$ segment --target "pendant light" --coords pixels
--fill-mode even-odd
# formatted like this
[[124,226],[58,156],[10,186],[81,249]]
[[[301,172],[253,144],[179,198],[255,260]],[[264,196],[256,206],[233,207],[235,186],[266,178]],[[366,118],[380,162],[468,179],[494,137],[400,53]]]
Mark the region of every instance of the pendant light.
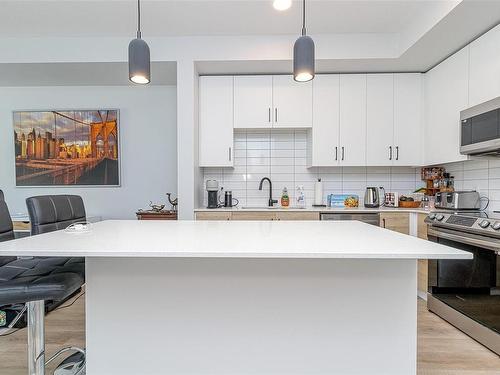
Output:
[[148,84],[150,81],[150,52],[148,44],[141,38],[141,29],[140,0],[137,1],[138,13],[138,23],[137,38],[133,40],[129,43],[128,51],[129,73],[129,80],[137,84]]
[[294,45],[293,60],[294,80],[300,82],[306,82],[312,80],[315,75],[315,50],[314,41],[310,37],[306,35],[306,13],[305,0],[303,0],[303,12],[302,35],[296,41]]

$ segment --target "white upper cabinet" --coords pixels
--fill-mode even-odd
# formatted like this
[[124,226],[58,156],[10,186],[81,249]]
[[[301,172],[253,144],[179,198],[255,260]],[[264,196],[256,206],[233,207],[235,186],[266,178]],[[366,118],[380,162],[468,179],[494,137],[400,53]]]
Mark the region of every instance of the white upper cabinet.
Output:
[[273,99],[273,76],[234,76],[234,128],[271,128],[274,116]]
[[303,83],[295,82],[291,75],[283,75],[275,76],[234,76],[234,128],[269,128],[273,127],[282,128],[310,128],[312,124],[312,82]]
[[313,126],[309,136],[310,137],[308,151],[308,166],[333,166],[338,165],[340,153],[339,146],[339,128],[340,120],[339,101],[340,97],[339,88],[339,75],[316,75],[313,82],[313,114]]
[[473,106],[500,96],[500,27],[499,25],[470,44],[470,69],[469,106]]
[[422,78],[422,74],[417,73],[394,74],[394,132],[393,155],[393,165],[408,166],[416,166],[421,165],[422,161],[423,115]]
[[303,83],[294,81],[292,76],[288,75],[273,76],[273,99],[274,111],[273,115],[274,127],[281,128],[310,128],[312,125],[312,110],[313,103],[312,86],[312,81]]
[[360,166],[366,165],[366,74],[340,74],[340,142],[339,157],[341,165]]
[[391,165],[396,156],[396,151],[393,143],[394,125],[394,74],[367,74],[367,100],[366,105],[367,131],[366,164],[370,166],[382,166]]
[[229,76],[205,76],[199,78],[199,167],[229,167],[233,166],[233,77]]
[[424,103],[425,107],[424,148],[424,165],[431,165],[466,160],[466,156],[460,154],[459,150],[460,136],[460,111],[468,107],[468,47],[465,47],[425,74]]

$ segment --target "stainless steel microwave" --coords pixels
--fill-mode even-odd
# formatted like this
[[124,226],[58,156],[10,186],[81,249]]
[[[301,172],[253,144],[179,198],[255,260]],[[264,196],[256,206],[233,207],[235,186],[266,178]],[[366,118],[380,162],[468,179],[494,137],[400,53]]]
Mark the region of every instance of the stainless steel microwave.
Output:
[[488,101],[480,104],[460,112],[461,130],[460,153],[466,155],[500,155],[500,97]]

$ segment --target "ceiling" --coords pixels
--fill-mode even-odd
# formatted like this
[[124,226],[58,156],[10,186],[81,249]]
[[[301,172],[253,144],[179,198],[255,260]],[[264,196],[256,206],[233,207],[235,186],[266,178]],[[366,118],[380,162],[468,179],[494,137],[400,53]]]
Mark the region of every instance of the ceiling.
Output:
[[[317,38],[318,59],[316,63],[317,72],[361,72],[414,71],[425,72],[500,22],[500,0],[350,0],[307,0],[308,33]],[[291,8],[283,12],[274,11],[271,0],[141,0],[143,38],[215,36],[260,36],[267,40],[266,36],[284,36],[292,41],[300,31],[301,13],[301,2],[294,0]],[[0,0],[0,38],[47,38],[54,37],[73,38],[77,44],[79,38],[120,37],[125,39],[135,37],[137,4],[135,0]],[[91,85],[96,84],[127,85],[126,62],[62,63],[52,64],[0,64],[0,86],[17,85]],[[386,45],[396,44],[394,52],[374,58],[368,56],[343,59],[339,56],[321,58],[321,36],[335,36],[334,40],[356,50],[350,41],[364,39],[377,34]],[[200,74],[291,73],[291,60],[231,61],[201,61],[197,60],[197,69]],[[175,84],[175,63],[159,61],[152,67],[155,84]],[[335,44],[329,43],[328,48],[338,51]],[[184,38],[178,38],[180,45],[184,44]],[[356,34],[359,38],[348,38]],[[14,81],[8,77],[18,77]]]
[[[301,2],[296,0],[288,11],[277,12],[272,6],[272,0],[201,0],[142,0],[143,37],[152,36],[245,35],[294,34],[300,33],[301,11]],[[134,35],[136,24],[136,0],[67,0],[7,1],[1,0],[0,5],[2,10],[0,14],[0,36],[65,36],[69,37],[94,36],[127,36]],[[425,27],[427,18],[435,14],[445,16],[460,0],[393,0],[389,1],[369,0],[340,1],[336,0],[307,0],[307,19],[309,32],[313,34],[348,33],[403,33],[421,25]]]

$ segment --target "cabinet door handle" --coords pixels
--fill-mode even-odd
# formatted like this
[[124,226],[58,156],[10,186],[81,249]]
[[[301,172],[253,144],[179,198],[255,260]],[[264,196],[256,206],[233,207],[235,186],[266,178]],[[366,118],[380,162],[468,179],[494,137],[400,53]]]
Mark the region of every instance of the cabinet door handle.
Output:
[[269,106],[268,111],[268,122],[271,122],[271,109]]
[[342,146],[342,154],[341,159],[343,162],[344,158],[344,154],[345,154],[344,150],[344,146]]
[[275,111],[275,121],[277,124],[278,120],[278,110],[276,106]]
[[396,146],[396,160],[399,160],[399,146]]
[[383,227],[384,228],[386,228],[386,219],[384,218],[382,219]]
[[392,160],[392,146],[389,146],[389,160]]
[[229,152],[229,161],[231,161],[232,157],[232,149],[230,146],[228,150]]
[[339,160],[338,159],[338,148],[336,145],[335,150],[335,161]]

